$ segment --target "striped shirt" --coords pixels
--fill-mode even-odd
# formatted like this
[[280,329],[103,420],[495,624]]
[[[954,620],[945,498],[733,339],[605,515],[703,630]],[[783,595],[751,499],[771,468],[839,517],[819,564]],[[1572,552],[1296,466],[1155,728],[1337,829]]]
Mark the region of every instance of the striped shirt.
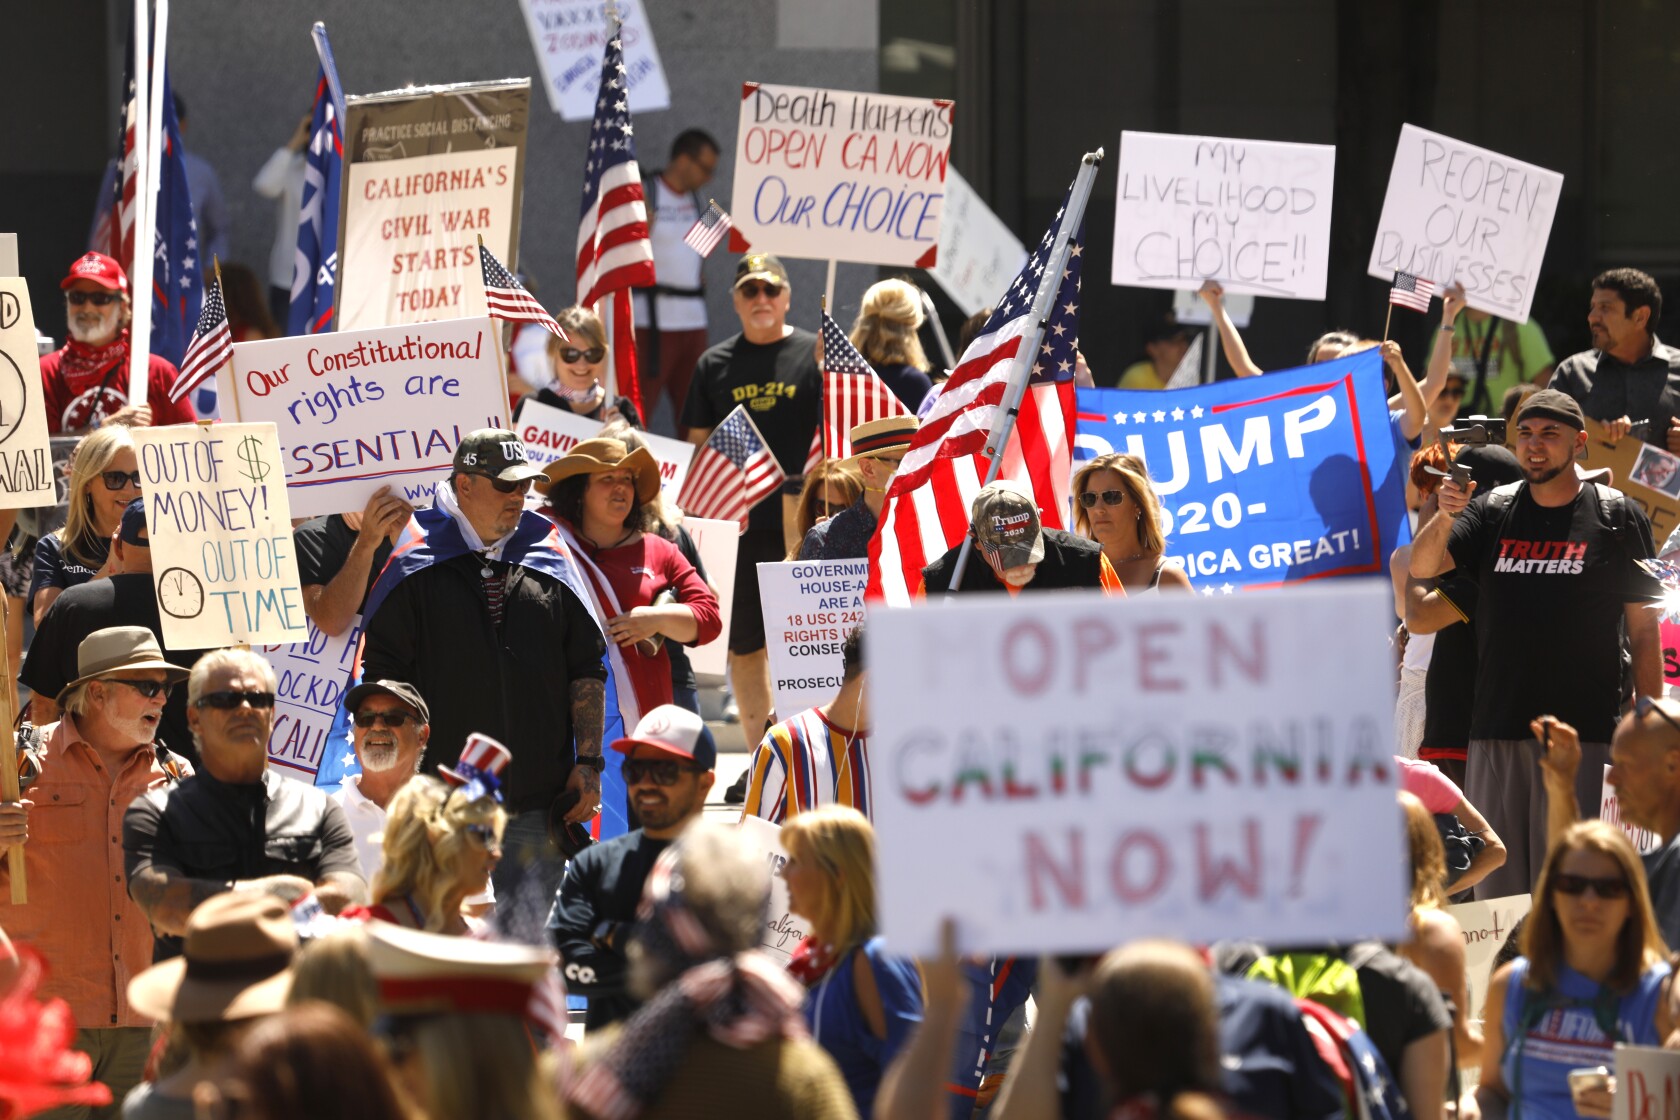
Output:
[[819,805],[836,804],[853,807],[869,818],[872,814],[871,782],[867,732],[849,733],[834,725],[815,707],[772,726],[755,752],[750,767],[750,779],[744,812],[778,824]]

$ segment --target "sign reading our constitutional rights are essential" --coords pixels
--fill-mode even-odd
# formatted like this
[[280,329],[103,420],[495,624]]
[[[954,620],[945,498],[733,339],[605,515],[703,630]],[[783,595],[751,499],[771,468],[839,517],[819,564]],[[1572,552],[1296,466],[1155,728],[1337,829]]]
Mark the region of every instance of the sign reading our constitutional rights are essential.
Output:
[[1192,598],[1131,600],[1121,609],[1099,594],[1043,593],[1028,601],[980,596],[870,612],[871,767],[878,848],[915,857],[882,861],[878,874],[882,929],[894,953],[923,956],[937,950],[942,917],[957,918],[961,952],[1001,954],[1103,952],[1121,938],[1164,936],[1195,943],[1228,938],[1297,945],[1403,936],[1406,922],[1405,848],[1392,749],[1392,657],[1385,640],[1392,608],[1385,584],[1364,581],[1213,602]]
[[954,107],[951,101],[748,82],[742,88],[731,217],[737,235],[759,251],[795,257],[929,268],[936,260]]
[[[599,87],[605,42],[611,31],[599,0],[520,0],[535,53],[541,66],[551,108],[566,121],[591,120]],[[669,91],[645,7],[634,0],[620,0],[618,8],[623,23],[620,29],[631,113],[636,114],[670,108]]]
[[52,505],[55,501],[56,485],[45,413],[35,327],[26,281],[20,277],[0,276],[0,510]]
[[219,400],[243,421],[269,421],[277,426],[293,513],[301,518],[361,510],[375,490],[388,484],[411,502],[427,503],[433,485],[451,469],[455,447],[466,433],[482,427],[505,428],[507,398],[498,364],[494,329],[489,318],[478,318],[235,344],[233,363],[219,373]]
[[966,316],[991,306],[1025,265],[1028,255],[1024,246],[953,167],[947,171],[938,246],[938,259],[929,271]]
[[785,718],[803,710],[832,700],[842,684],[842,645],[848,633],[864,620],[863,596],[868,580],[867,559],[836,561],[801,561],[757,565],[769,664],[776,711]]
[[1469,306],[1515,322],[1527,321],[1563,181],[1561,174],[1408,124],[1402,128],[1368,268],[1369,275],[1389,281],[1396,271],[1411,272],[1443,287],[1456,281],[1463,285]]
[[176,649],[209,649],[233,644],[301,641],[308,635],[277,433],[272,422],[207,425],[189,424],[134,429],[146,510],[153,575],[166,647]]
[[362,620],[356,615],[344,632],[336,636],[326,635],[309,619],[306,639],[295,643],[257,647],[274,668],[278,680],[274,719],[268,745],[268,758],[278,773],[312,785],[325,760],[324,753],[350,681]]
[[1075,462],[1113,451],[1143,456],[1161,504],[1168,562],[1183,568],[1203,595],[1230,594],[1244,586],[1268,586],[1334,576],[1385,573],[1389,554],[1408,536],[1402,467],[1383,392],[1380,353],[1374,350],[1299,369],[1173,391],[1079,390]]
[[1335,146],[1124,131],[1121,140],[1112,280],[1117,285],[1194,290],[1208,280],[1218,280],[1227,292],[1323,300],[1326,286],[1335,155]]
[[[527,396],[522,403],[514,428],[526,448],[528,459],[539,464],[551,463],[567,455],[577,443],[600,435],[603,423]],[[697,447],[687,442],[644,432],[640,436],[660,466],[661,486],[668,500],[675,501]]]

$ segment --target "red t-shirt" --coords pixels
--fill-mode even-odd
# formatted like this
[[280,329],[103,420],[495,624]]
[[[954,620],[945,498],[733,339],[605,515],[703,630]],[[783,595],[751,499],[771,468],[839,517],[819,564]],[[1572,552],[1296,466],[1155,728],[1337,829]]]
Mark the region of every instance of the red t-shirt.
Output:
[[[94,420],[109,417],[127,405],[128,379],[126,349],[119,350],[111,360],[86,372],[68,373],[62,368],[68,346],[40,359],[49,434],[56,434],[88,428]],[[168,393],[179,373],[170,362],[156,355],[149,355],[147,404],[152,408],[152,423],[156,426],[192,422],[198,418],[187,396],[177,402],[169,400]]]

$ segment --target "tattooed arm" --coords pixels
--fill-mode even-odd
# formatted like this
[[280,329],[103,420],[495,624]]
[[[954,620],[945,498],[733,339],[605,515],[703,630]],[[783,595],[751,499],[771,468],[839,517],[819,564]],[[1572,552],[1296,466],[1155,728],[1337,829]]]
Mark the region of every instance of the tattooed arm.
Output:
[[[602,680],[592,678],[574,679],[570,686],[571,717],[576,758],[601,758],[604,713],[605,684]],[[575,823],[589,820],[596,812],[601,800],[601,774],[591,765],[574,764],[566,789],[579,791],[579,800],[567,814],[567,820]]]

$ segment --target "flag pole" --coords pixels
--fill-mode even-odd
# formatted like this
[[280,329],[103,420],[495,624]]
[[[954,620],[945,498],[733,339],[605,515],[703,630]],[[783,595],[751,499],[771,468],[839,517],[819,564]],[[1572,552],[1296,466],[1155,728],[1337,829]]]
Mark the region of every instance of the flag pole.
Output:
[[323,22],[318,21],[313,24],[311,32],[318,56],[327,81],[329,93],[332,99],[338,126],[341,133],[345,126],[346,102],[326,28]]
[[[229,382],[236,422],[242,422],[242,414],[240,406],[236,371],[230,369]],[[226,312],[226,296],[219,265],[219,256],[213,253],[212,257],[217,289],[222,295],[224,317]],[[230,356],[226,364],[232,365]]]
[[832,258],[827,262],[826,291],[824,301],[824,309],[833,304],[837,270],[837,260]]
[[[1001,470],[1003,453],[1013,432],[1032,366],[1048,326],[1047,320],[1060,286],[1069,256],[1072,233],[1081,226],[1095,177],[1104,158],[1104,149],[1100,148],[1083,156],[1036,295],[1030,317],[1033,324],[1017,354],[1001,406],[1001,414],[985,450],[990,462],[983,486],[994,482]],[[952,594],[959,588],[973,547],[974,536],[972,523],[958,554],[950,585]]]
[[[129,272],[131,307],[128,401],[130,405],[145,403],[148,378],[152,303],[151,298],[154,243],[153,194],[149,188],[152,154],[150,117],[151,89],[149,0],[135,0],[133,18],[134,65],[133,140],[135,193],[131,226],[134,254],[132,259],[121,262]],[[113,241],[121,246],[120,220]],[[119,193],[118,206],[120,216],[121,201]]]
[[[493,331],[493,340],[498,359],[498,366],[504,393],[507,391],[508,373],[501,343],[503,329],[513,330],[517,329],[517,324],[510,324],[507,328],[497,325]],[[483,285],[483,270],[482,263],[484,246],[482,234],[477,234],[477,243],[481,265],[480,270],[481,288]]]
[[1393,303],[1390,299],[1385,317],[1385,324],[1382,341],[1386,343],[1388,340],[1392,314]]

